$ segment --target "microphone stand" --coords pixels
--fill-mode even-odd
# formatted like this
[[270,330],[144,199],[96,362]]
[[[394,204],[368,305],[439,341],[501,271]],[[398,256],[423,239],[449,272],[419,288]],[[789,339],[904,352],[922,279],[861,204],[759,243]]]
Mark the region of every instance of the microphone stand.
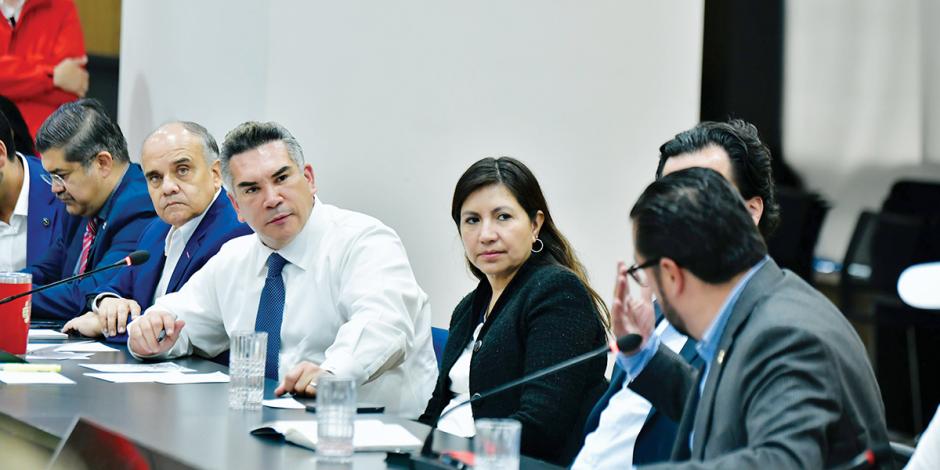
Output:
[[113,264],[102,267],[76,275],[24,292],[11,296],[5,298],[0,301],[0,305],[22,297],[43,291],[52,287],[79,279],[104,271],[120,267],[136,265],[143,263],[149,258],[149,252],[143,250],[139,250],[132,253],[126,257]]
[[[457,409],[467,405],[520,386],[542,377],[558,372],[609,351],[617,352],[624,351],[631,351],[640,346],[643,337],[635,334],[628,334],[607,345],[571,358],[555,365],[532,373],[485,391],[477,393],[446,411],[439,416],[436,422],[438,422],[450,413]],[[412,457],[413,468],[417,470],[424,469],[451,469],[455,468],[439,460],[439,455],[432,450],[434,433],[437,428],[436,423],[431,429],[423,444],[420,454]]]

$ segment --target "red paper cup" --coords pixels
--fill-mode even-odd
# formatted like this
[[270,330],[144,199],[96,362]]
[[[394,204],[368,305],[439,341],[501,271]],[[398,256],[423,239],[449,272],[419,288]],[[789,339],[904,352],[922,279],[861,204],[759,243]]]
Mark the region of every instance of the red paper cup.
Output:
[[[25,354],[26,350],[31,310],[31,295],[27,295],[0,305],[0,349],[13,354]],[[5,298],[31,290],[32,284],[31,274],[6,272],[0,274],[0,299]]]

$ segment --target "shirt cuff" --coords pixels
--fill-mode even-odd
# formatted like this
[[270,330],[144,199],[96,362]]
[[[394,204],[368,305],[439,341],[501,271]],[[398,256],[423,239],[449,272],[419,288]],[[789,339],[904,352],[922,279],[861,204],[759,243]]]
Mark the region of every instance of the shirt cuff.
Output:
[[637,353],[631,356],[627,356],[623,354],[618,354],[617,361],[619,365],[626,373],[626,383],[632,382],[636,377],[642,373],[645,368],[657,351],[661,342],[660,335],[654,331],[644,347]]
[[98,314],[98,309],[99,303],[104,299],[109,297],[120,298],[116,293],[106,292],[98,294],[92,301],[91,304],[91,309],[93,313]]

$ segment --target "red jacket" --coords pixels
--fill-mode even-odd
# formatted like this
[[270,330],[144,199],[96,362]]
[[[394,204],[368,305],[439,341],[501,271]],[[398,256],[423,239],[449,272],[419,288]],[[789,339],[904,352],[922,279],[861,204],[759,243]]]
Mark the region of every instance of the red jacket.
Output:
[[25,119],[33,138],[44,120],[61,104],[75,100],[79,97],[54,86],[52,77],[54,68],[62,59],[85,56],[83,36],[76,9],[72,0],[26,0],[14,29],[7,20],[0,20],[0,93],[16,103]]

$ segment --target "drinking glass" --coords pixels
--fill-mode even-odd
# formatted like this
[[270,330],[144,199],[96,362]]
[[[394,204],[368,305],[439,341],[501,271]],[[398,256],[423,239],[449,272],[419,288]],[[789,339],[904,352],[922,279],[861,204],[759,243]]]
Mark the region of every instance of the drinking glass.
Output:
[[317,379],[316,392],[317,441],[316,450],[318,455],[328,461],[341,462],[350,461],[353,453],[354,422],[357,409],[357,393],[355,381],[348,378],[336,377],[329,374],[323,374]]
[[519,466],[520,454],[521,425],[517,420],[509,419],[479,419],[475,421],[476,433],[474,440],[474,470],[518,470]]
[[260,409],[264,387],[267,336],[267,332],[243,331],[237,331],[232,333],[230,341],[230,355],[229,370],[230,378],[229,401],[229,409]]

